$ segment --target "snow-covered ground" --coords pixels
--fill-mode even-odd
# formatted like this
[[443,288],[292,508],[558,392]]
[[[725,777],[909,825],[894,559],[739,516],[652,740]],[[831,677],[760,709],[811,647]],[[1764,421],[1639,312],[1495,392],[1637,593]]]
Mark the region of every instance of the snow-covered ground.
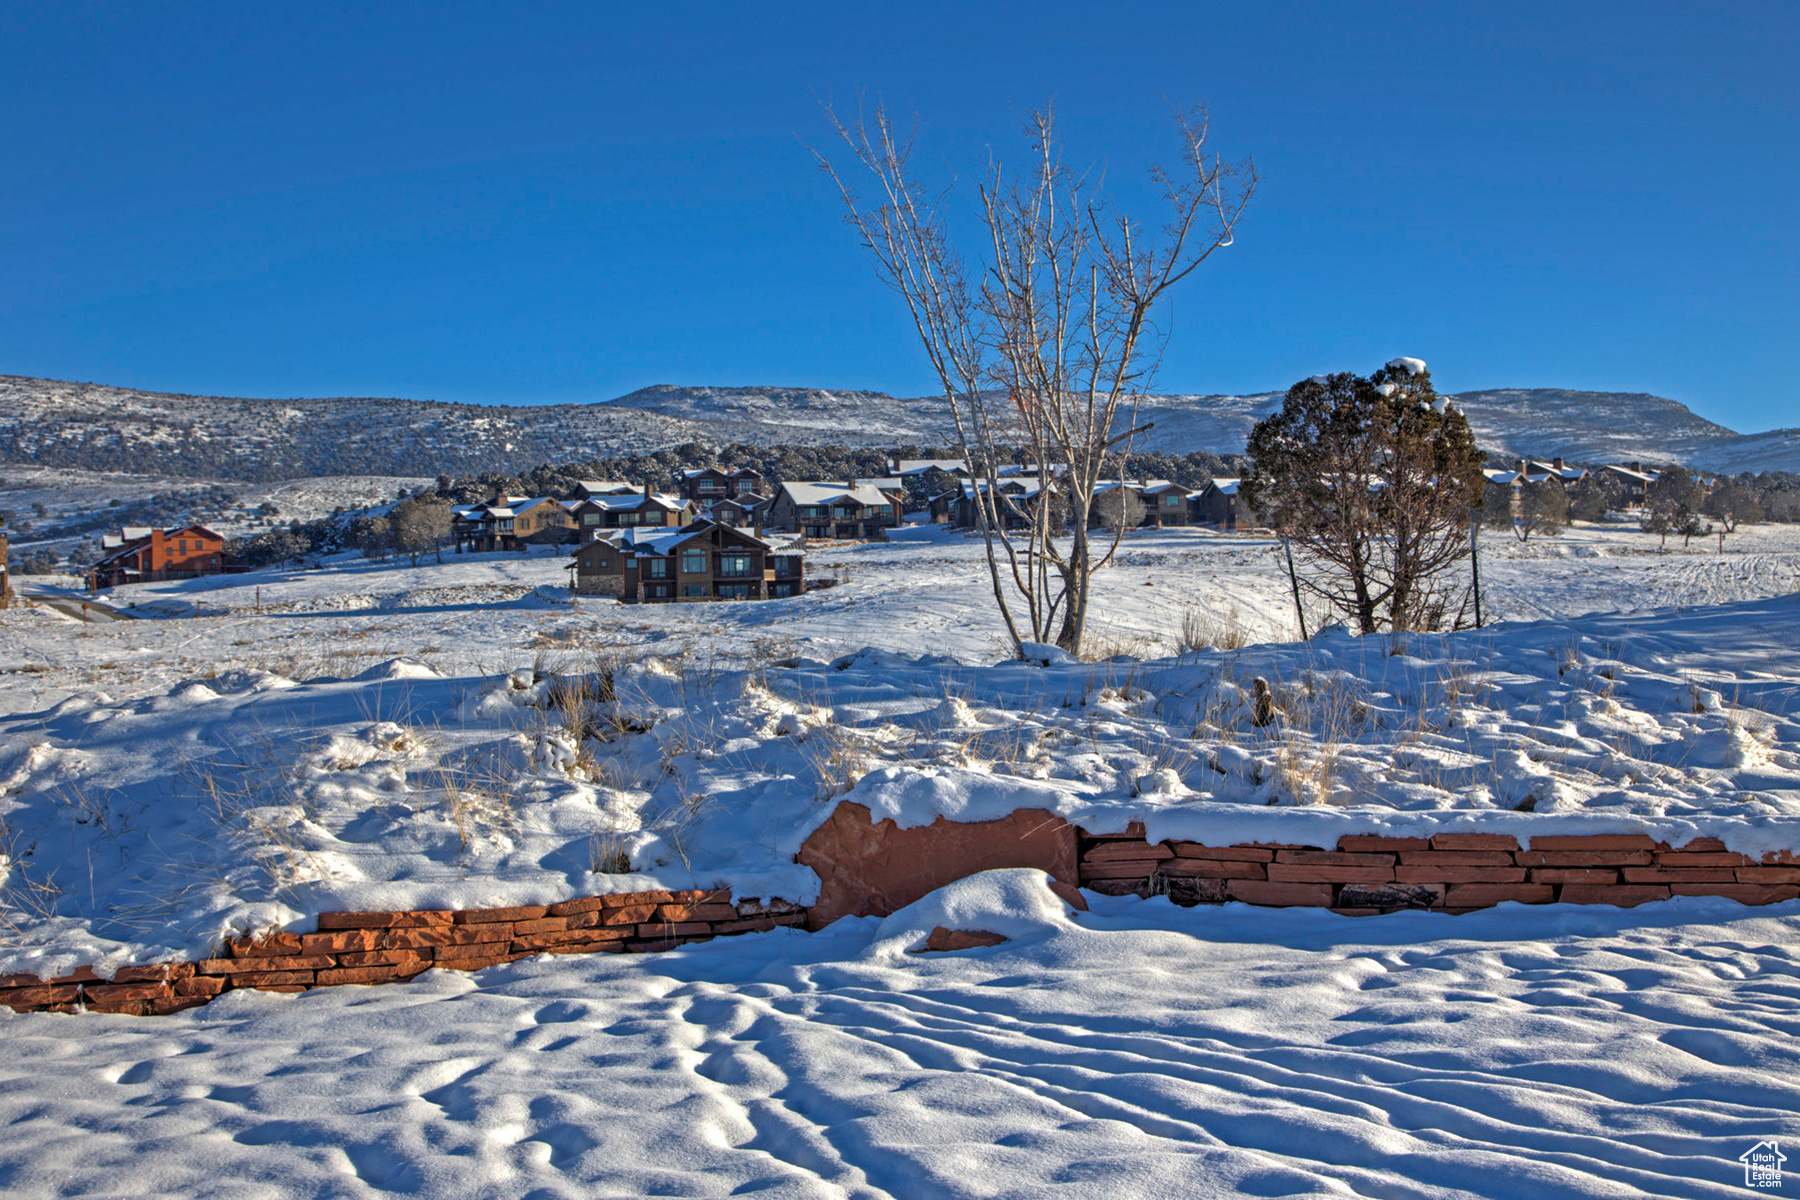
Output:
[[[1365,920],[1306,910],[1176,909],[1165,900],[1093,898],[1092,912],[1069,915],[1032,872],[996,872],[960,882],[887,919],[847,919],[818,935],[784,931],[722,940],[660,955],[533,960],[472,975],[434,971],[408,985],[279,996],[240,992],[175,1018],[34,1015],[0,1018],[8,1053],[0,1058],[0,1190],[9,1195],[576,1197],[616,1196],[927,1197],[1724,1197],[1743,1193],[1742,1154],[1769,1138],[1791,1148],[1800,1136],[1800,905],[1753,910],[1722,900],[1680,900],[1633,910],[1509,907],[1459,918],[1412,914]],[[942,920],[1010,934],[1001,945],[938,956],[906,953]]]
[[[978,543],[937,530],[910,530],[894,543],[818,550],[811,569],[846,582],[799,598],[751,604],[632,606],[567,598],[560,555],[466,556],[414,568],[349,559],[328,570],[251,575],[123,589],[107,599],[154,619],[84,623],[36,608],[0,616],[0,811],[10,931],[0,942],[0,969],[39,972],[202,954],[231,932],[308,927],[318,911],[539,904],[611,890],[732,886],[738,895],[811,902],[818,880],[792,856],[843,795],[908,825],[1044,807],[1096,831],[1144,819],[1152,837],[1331,844],[1344,832],[1647,832],[1676,843],[1710,834],[1747,853],[1800,846],[1800,630],[1795,531],[1770,527],[1729,542],[1729,553],[1648,554],[1644,535],[1597,531],[1522,547],[1494,538],[1487,546],[1490,611],[1556,616],[1455,635],[1357,638],[1331,630],[1305,643],[1245,640],[1287,634],[1285,580],[1266,541],[1181,530],[1138,536],[1103,578],[1099,640],[1136,653],[1093,663],[1001,663],[996,623],[977,577]],[[1221,648],[1175,652],[1184,612],[1209,613]],[[1250,699],[1256,678],[1271,683],[1280,719],[1257,728]]]
[[[1144,819],[1152,837],[1330,843],[1341,833],[1461,829],[1714,835],[1745,851],[1800,845],[1800,529],[1763,526],[1683,551],[1622,527],[1482,545],[1488,630],[1446,636],[1293,638],[1293,616],[1277,548],[1265,539],[1179,530],[1134,535],[1099,582],[1101,662],[1022,665],[1004,657],[975,539],[912,528],[885,544],[815,547],[808,570],[838,587],[764,604],[640,606],[568,599],[560,554],[448,556],[443,563],[365,562],[122,589],[105,599],[145,619],[82,622],[38,606],[0,613],[0,973],[195,956],[230,931],[309,927],[320,910],[500,905],[638,888],[732,885],[738,896],[811,901],[818,884],[793,851],[844,796],[907,825],[1041,806],[1098,830]],[[548,962],[293,998],[237,995],[176,1019],[6,1016],[0,1189],[6,1193],[431,1194],[1119,1195],[1722,1195],[1754,1140],[1794,1136],[1799,907],[1677,901],[1636,909],[1377,918],[1104,900],[1073,920],[1011,876],[935,902],[1015,941],[938,959],[904,954],[905,918],[727,940],[661,957]],[[1271,683],[1279,719],[1256,728],[1248,699],[1255,678]],[[1180,650],[1184,624],[1214,648]]]

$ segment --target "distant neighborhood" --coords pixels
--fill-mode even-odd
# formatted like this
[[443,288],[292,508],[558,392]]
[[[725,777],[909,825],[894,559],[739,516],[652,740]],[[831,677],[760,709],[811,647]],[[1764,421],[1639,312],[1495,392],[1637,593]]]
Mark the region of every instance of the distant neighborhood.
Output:
[[[782,479],[754,466],[717,464],[666,470],[655,477],[559,479],[554,494],[522,495],[501,489],[484,500],[453,503],[444,494],[451,480],[383,507],[342,515],[335,535],[300,536],[284,527],[238,542],[199,522],[173,526],[123,525],[99,538],[98,553],[80,566],[89,590],[249,570],[266,563],[349,548],[375,556],[516,553],[538,546],[568,546],[571,593],[636,603],[774,599],[797,595],[819,584],[805,573],[808,549],[822,543],[881,540],[909,519],[964,530],[976,529],[984,506],[1009,530],[1031,526],[1049,504],[1048,520],[1066,523],[1059,477],[1041,478],[1022,467],[999,464],[989,478],[954,456],[876,459],[884,473],[832,479]],[[1679,466],[1662,470],[1636,462],[1586,466],[1554,458],[1489,461],[1481,523],[1526,537],[1556,532],[1571,520],[1630,519],[1663,539],[1729,532],[1739,523],[1800,517],[1800,513],[1762,510],[1758,495],[1741,481],[1692,475]],[[1153,475],[1101,481],[1090,511],[1089,526],[1116,529],[1198,527],[1226,533],[1260,529],[1263,521],[1244,503],[1237,475],[1203,469],[1198,485]],[[1181,465],[1182,459],[1160,454],[1139,465]],[[10,589],[0,560],[0,599]]]

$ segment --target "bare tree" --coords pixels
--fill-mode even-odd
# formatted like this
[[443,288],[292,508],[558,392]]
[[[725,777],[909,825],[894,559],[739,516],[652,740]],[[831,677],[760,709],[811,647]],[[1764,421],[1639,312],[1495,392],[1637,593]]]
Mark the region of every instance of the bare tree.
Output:
[[[1034,111],[1024,122],[1032,153],[1025,169],[1015,173],[995,159],[977,190],[986,243],[980,265],[971,273],[948,232],[941,193],[928,193],[911,167],[912,137],[899,133],[883,108],[848,122],[828,107],[826,113],[848,156],[872,183],[873,198],[865,203],[850,178],[822,153],[818,161],[840,192],[848,218],[875,260],[878,276],[902,297],[953,418],[963,453],[978,477],[975,506],[995,599],[1015,650],[1042,641],[1079,654],[1089,614],[1091,578],[1116,552],[1121,531],[1096,545],[1089,534],[1096,485],[1110,474],[1117,478],[1138,426],[1137,400],[1149,387],[1164,336],[1149,320],[1158,302],[1216,251],[1228,245],[1257,181],[1252,164],[1230,165],[1206,152],[1207,124],[1203,109],[1177,115],[1183,165],[1176,171],[1152,170],[1169,212],[1157,239],[1062,162],[1052,110]],[[1019,450],[1058,502],[1033,504],[1025,529],[1008,530],[1003,497],[981,485]]]
[[410,556],[412,565],[417,566],[420,556],[429,551],[435,551],[438,561],[442,562],[442,548],[451,531],[451,507],[440,500],[414,497],[396,505],[390,512],[391,541],[395,549]]
[[1567,528],[1570,511],[1570,501],[1565,484],[1553,475],[1537,479],[1523,478],[1520,484],[1520,515],[1514,531],[1521,542],[1526,542],[1533,534],[1558,535]]
[[1122,484],[1102,491],[1093,501],[1093,512],[1098,518],[1101,528],[1116,534],[1139,527],[1145,520],[1148,510],[1144,501],[1135,489]]
[[1470,553],[1469,526],[1486,484],[1467,419],[1436,396],[1422,362],[1400,358],[1367,380],[1346,372],[1304,381],[1289,389],[1281,410],[1255,426],[1249,440],[1250,467],[1241,484],[1240,500],[1260,512],[1312,562],[1296,582],[1356,621],[1361,632],[1434,628],[1442,622],[1453,598],[1444,573]]

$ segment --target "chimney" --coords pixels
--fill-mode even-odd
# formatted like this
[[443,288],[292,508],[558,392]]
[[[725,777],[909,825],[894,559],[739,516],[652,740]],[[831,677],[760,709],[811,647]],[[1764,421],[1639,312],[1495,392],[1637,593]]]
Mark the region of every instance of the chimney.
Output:
[[1566,464],[1564,458],[1560,457],[1554,457],[1551,464],[1560,472],[1566,468]]
[[653,494],[652,489],[652,484],[649,482],[645,482],[643,490],[643,496],[645,500],[650,500]]

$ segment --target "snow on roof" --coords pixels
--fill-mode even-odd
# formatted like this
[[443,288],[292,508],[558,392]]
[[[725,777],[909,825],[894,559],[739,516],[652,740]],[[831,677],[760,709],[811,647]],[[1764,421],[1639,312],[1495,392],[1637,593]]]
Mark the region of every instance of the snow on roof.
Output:
[[927,473],[934,468],[951,474],[962,473],[966,474],[969,470],[967,463],[960,459],[902,459],[896,461],[893,468],[897,475],[904,476]]
[[641,507],[651,501],[672,509],[680,509],[688,503],[680,496],[667,493],[654,493],[649,497],[645,497],[640,491],[629,495],[613,495],[591,496],[583,502],[605,510],[628,510]]
[[1410,375],[1420,375],[1426,373],[1426,364],[1423,360],[1412,357],[1396,357],[1388,362],[1387,366],[1391,369],[1406,371]]
[[640,555],[665,556],[672,553],[684,542],[702,536],[719,527],[730,529],[733,534],[746,540],[763,544],[770,550],[786,554],[799,554],[804,552],[797,544],[799,535],[777,536],[759,536],[743,529],[721,526],[717,522],[701,519],[682,527],[628,527],[623,529],[602,531],[588,545],[603,543]]
[[[1003,478],[997,480],[997,486],[1004,495],[1027,498],[1037,496],[1043,489],[1042,481],[1036,476],[1016,476]],[[963,496],[973,499],[979,491],[986,491],[990,481],[983,479],[963,483],[959,489],[951,489],[942,495],[953,495],[960,491]]]
[[879,507],[890,503],[889,499],[876,485],[859,482],[854,488],[839,482],[787,482],[781,486],[795,504],[810,505],[828,504],[837,500],[847,498],[865,506]]
[[639,490],[638,486],[626,481],[606,480],[580,480],[575,483],[576,488],[590,495],[615,494]]

